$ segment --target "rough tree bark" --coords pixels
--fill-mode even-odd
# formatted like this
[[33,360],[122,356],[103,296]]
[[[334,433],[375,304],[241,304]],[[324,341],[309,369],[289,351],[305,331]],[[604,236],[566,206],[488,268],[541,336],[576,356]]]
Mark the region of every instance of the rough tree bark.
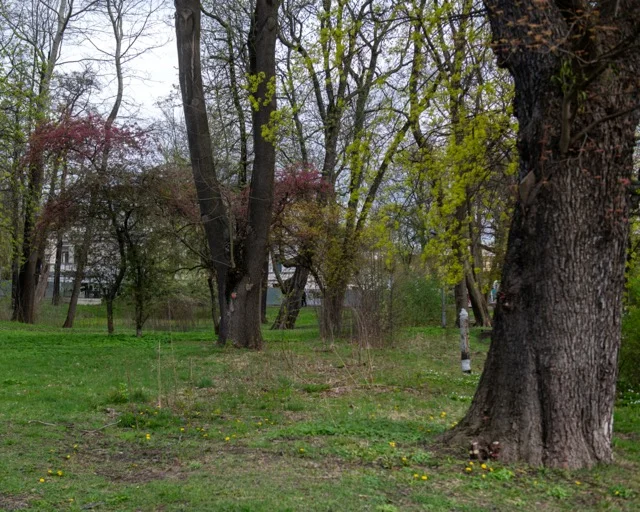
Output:
[[266,257],[272,205],[275,162],[274,129],[271,119],[276,107],[275,82],[275,45],[277,29],[278,1],[259,0],[256,4],[249,44],[251,56],[252,92],[255,107],[252,112],[254,145],[254,166],[250,184],[248,214],[248,230],[236,268],[230,257],[232,239],[226,210],[215,170],[202,83],[200,56],[200,6],[198,0],[175,0],[176,12],[176,28],[179,63],[179,74],[192,167],[197,194],[208,243],[216,271],[221,319],[220,324],[219,343],[224,345],[229,338],[237,346],[256,349],[262,349],[260,305],[262,270]]
[[203,89],[200,54],[200,2],[196,0],[175,0],[176,11],[175,20],[179,66],[179,78],[193,175],[202,219],[216,275],[218,300],[220,311],[220,328],[218,338],[218,344],[225,345],[228,333],[227,301],[231,293],[227,288],[227,273],[231,266],[230,255],[228,248],[230,231],[227,214],[222,198],[220,186],[216,176],[209,128]]
[[276,330],[283,329],[293,329],[303,303],[303,296],[305,292],[305,288],[310,272],[308,267],[298,264],[295,268],[293,276],[288,280],[283,283],[282,292],[283,293],[282,302],[277,317],[270,329]]
[[[18,275],[12,319],[25,323],[35,323],[35,307],[37,276],[38,247],[43,233],[39,233],[37,227],[37,216],[39,211],[44,181],[44,154],[40,148],[34,147],[28,168],[26,193],[24,200],[24,214],[22,246],[22,257]],[[62,44],[64,35],[73,11],[73,1],[69,5],[68,0],[60,0],[56,12],[56,27],[51,37],[51,48],[48,54],[46,61],[41,63],[40,82],[36,102],[36,129],[34,133],[37,137],[38,129],[46,119],[50,102],[49,98],[51,82]]]
[[468,414],[448,436],[450,441],[500,442],[500,457],[507,461],[521,460],[531,464],[568,468],[587,467],[612,460],[611,442],[628,226],[628,185],[632,174],[634,135],[640,116],[640,54],[637,50],[640,31],[640,3],[636,0],[602,1],[598,2],[547,0],[485,0],[493,32],[494,48],[499,64],[510,70],[516,84],[515,111],[519,121],[520,184],[517,204],[510,233],[497,307],[492,342],[481,380]]
[[254,104],[252,111],[254,162],[249,190],[248,229],[247,238],[244,243],[243,274],[235,290],[236,294],[234,309],[230,318],[230,337],[236,346],[258,350],[262,348],[261,321],[261,287],[264,264],[267,258],[268,242],[272,213],[275,165],[275,127],[272,121],[272,115],[276,110],[276,76],[275,46],[277,37],[277,22],[278,0],[257,0],[249,38],[250,72],[258,87],[253,94]]

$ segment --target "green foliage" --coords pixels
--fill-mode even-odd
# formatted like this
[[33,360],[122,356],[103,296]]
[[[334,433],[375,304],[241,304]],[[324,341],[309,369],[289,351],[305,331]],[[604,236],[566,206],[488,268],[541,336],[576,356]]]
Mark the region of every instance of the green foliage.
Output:
[[439,325],[441,320],[441,289],[436,281],[427,277],[414,273],[407,272],[399,275],[394,282],[394,317],[399,326],[418,326]]
[[619,374],[618,387],[620,391],[624,392],[630,389],[640,391],[640,372],[637,371],[640,366],[640,278],[636,269],[630,273],[628,280],[627,299],[627,306],[625,314],[623,318],[621,351],[619,361]]

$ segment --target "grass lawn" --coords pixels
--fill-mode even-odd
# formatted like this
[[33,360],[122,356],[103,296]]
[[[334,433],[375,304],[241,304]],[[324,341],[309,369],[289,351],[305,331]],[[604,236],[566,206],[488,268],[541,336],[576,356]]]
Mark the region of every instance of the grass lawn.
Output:
[[438,442],[438,434],[451,427],[470,404],[488,343],[473,341],[473,375],[460,373],[457,331],[431,328],[410,329],[395,337],[393,347],[365,350],[344,341],[331,347],[318,340],[315,315],[307,310],[295,332],[264,332],[268,341],[264,353],[215,348],[207,331],[152,333],[138,340],[129,332],[109,337],[93,326],[67,330],[0,322],[0,510],[197,511],[524,511],[640,510],[640,400],[631,392],[622,397],[616,410],[615,465],[580,471],[544,470],[493,462],[484,468]]

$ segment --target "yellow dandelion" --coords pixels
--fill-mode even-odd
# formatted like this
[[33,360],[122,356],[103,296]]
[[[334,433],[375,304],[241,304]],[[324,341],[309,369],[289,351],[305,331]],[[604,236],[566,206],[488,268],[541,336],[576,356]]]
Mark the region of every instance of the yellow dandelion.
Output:
[[470,467],[466,467],[465,470],[467,472],[471,472],[472,470],[472,468]]
[[403,463],[407,463],[408,460],[407,457],[402,457],[402,459],[401,459]]
[[578,486],[582,485],[581,484],[581,482],[579,481],[575,481],[575,484]]
[[397,447],[396,446],[396,442],[392,441],[390,443],[389,441],[389,446],[393,448]]
[[434,420],[434,416],[429,416],[430,421],[431,420]]
[[421,478],[421,480],[425,481],[428,480],[428,476],[426,475],[422,475]]
[[448,414],[444,411],[443,410],[440,414],[441,419],[442,418],[445,418],[447,415]]
[[489,470],[489,472],[493,472],[494,470],[494,469],[490,467]]
[[73,447],[74,450],[77,450],[79,445],[78,444],[74,444]]
[[474,462],[473,461],[469,461],[468,464],[469,466],[473,466],[474,464]]
[[304,448],[300,448],[299,451],[300,453],[304,453],[305,451],[305,449]]
[[40,478],[39,481],[40,483],[44,483],[45,481],[45,479],[44,478]]
[[413,474],[414,479],[419,479],[420,477],[420,475],[416,473]]
[[146,435],[145,433],[145,436],[146,440],[150,440],[151,436],[148,432]]
[[484,470],[488,469],[487,468],[487,466],[484,462],[482,465],[481,463],[481,468]]
[[482,478],[485,479],[486,478],[486,474],[482,474]]
[[262,422],[258,422],[257,425],[258,426],[262,426]]
[[181,427],[180,430],[180,432],[185,432],[185,428],[183,427]]
[[56,476],[61,476],[59,477],[63,476],[63,472],[62,470],[58,470],[56,474],[58,475]]
[[227,442],[230,441],[231,438],[228,436],[226,436],[224,440]]
[[67,458],[65,459],[70,459],[71,457],[71,456],[67,454],[65,457]]
[[53,473],[53,470],[51,469],[50,469],[46,472],[50,475],[54,474]]

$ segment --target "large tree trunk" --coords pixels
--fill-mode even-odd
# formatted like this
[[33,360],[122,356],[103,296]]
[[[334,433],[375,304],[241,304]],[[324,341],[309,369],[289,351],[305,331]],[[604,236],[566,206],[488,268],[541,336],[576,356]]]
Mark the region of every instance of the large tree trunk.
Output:
[[231,242],[228,218],[215,170],[202,81],[200,54],[200,2],[196,0],[175,0],[176,14],[175,20],[179,66],[179,75],[192,169],[202,220],[216,274],[218,298],[220,311],[220,325],[218,344],[225,345],[228,335],[228,302],[231,292],[228,288],[228,272],[232,265],[229,249]]
[[263,269],[267,256],[269,231],[271,222],[274,185],[275,161],[275,135],[271,116],[276,110],[275,46],[277,35],[277,22],[278,0],[257,0],[249,38],[250,69],[252,77],[260,79],[253,97],[259,107],[252,110],[254,154],[254,163],[249,192],[248,235],[244,245],[244,259],[245,271],[236,289],[237,296],[231,322],[229,336],[236,346],[255,349],[262,349],[261,320],[261,289]]
[[611,444],[628,224],[627,190],[633,167],[634,133],[640,117],[640,51],[624,52],[638,43],[640,4],[636,1],[603,2],[597,16],[585,2],[546,1],[543,7],[536,1],[486,0],[500,64],[508,68],[514,77],[516,90],[515,108],[519,123],[520,179],[519,196],[511,229],[496,311],[492,342],[481,380],[469,412],[449,437],[459,441],[472,439],[482,443],[500,442],[500,459],[565,468],[579,468],[613,460]]
[[40,204],[44,164],[41,160],[31,165],[29,175],[29,182],[26,200],[22,249],[22,258],[19,270],[13,316],[13,320],[25,323],[35,323],[35,300],[37,279],[36,275],[38,256],[38,232],[36,228],[36,219]]

